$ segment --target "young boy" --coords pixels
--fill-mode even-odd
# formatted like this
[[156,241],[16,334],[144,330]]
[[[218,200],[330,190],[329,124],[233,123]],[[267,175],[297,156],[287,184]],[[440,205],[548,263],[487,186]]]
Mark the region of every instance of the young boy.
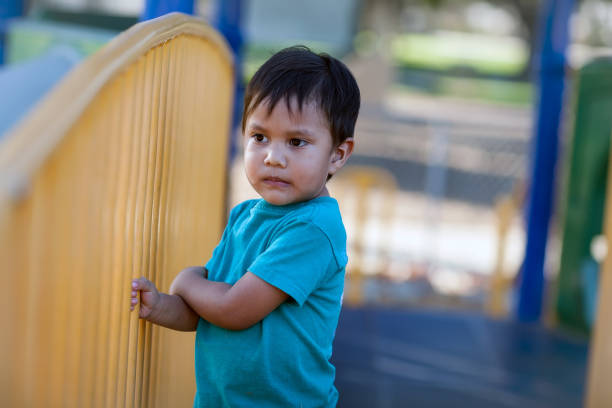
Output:
[[196,330],[195,363],[197,390],[194,407],[329,407],[337,405],[338,393],[334,386],[335,369],[329,361],[340,310],[346,262],[346,235],[336,200],[328,195],[326,181],[343,166],[353,151],[353,134],[360,104],[360,95],[356,81],[343,63],[325,54],[316,54],[304,47],[291,47],[274,54],[257,72],[246,88],[242,123],[246,177],[262,199],[246,201],[233,208],[221,240],[206,267],[190,267],[178,273],[167,294],[159,293],[154,284],[143,277],[132,281],[131,310],[137,305],[140,291],[140,317],[157,324],[177,330]]

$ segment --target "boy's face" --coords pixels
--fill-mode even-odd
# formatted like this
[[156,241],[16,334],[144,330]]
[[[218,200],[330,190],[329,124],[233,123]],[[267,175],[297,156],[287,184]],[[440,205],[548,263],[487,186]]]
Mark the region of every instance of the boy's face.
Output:
[[275,205],[284,205],[304,201],[327,194],[326,183],[328,174],[333,174],[342,167],[352,152],[353,142],[351,137],[337,147],[333,147],[332,138],[326,119],[313,103],[305,103],[300,111],[295,100],[291,105],[291,114],[287,107],[285,100],[280,100],[268,116],[268,104],[265,100],[251,113],[246,122],[244,138],[245,147],[244,156],[246,174],[250,183],[260,196],[269,203]]

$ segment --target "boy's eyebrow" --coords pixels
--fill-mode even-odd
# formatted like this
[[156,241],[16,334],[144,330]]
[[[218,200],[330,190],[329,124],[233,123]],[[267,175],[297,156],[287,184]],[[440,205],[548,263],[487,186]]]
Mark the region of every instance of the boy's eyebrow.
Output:
[[306,136],[312,136],[312,132],[309,129],[305,128],[296,128],[286,132],[288,135],[299,136],[301,135]]
[[[312,132],[308,129],[306,128],[297,128],[289,130],[285,133],[288,135],[298,135],[312,136]],[[258,131],[260,131],[266,133],[267,129],[263,126],[255,122],[251,122],[248,126],[249,130]]]
[[253,130],[258,131],[266,132],[267,130],[266,128],[259,124],[255,122],[252,122],[248,124],[248,128]]

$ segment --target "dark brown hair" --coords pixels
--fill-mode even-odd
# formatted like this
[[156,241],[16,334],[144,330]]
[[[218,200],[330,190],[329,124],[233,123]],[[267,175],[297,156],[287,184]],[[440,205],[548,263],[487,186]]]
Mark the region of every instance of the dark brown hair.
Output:
[[341,61],[324,53],[317,54],[304,46],[295,46],[278,51],[259,68],[247,86],[245,92],[242,122],[242,130],[244,134],[247,119],[263,100],[267,103],[270,114],[278,102],[284,100],[291,113],[290,101],[295,98],[301,111],[304,103],[314,102],[327,119],[334,146],[338,146],[349,137],[353,137],[355,125],[360,106],[360,94],[358,86],[351,72]]

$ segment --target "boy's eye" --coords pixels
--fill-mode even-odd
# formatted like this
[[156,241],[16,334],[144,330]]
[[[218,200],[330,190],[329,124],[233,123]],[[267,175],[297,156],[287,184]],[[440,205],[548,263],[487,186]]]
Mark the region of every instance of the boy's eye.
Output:
[[301,147],[305,146],[307,142],[304,140],[296,138],[292,138],[290,141],[291,146],[296,147]]
[[252,139],[253,138],[258,142],[264,142],[266,141],[266,137],[262,134],[258,133],[253,135],[252,134]]

